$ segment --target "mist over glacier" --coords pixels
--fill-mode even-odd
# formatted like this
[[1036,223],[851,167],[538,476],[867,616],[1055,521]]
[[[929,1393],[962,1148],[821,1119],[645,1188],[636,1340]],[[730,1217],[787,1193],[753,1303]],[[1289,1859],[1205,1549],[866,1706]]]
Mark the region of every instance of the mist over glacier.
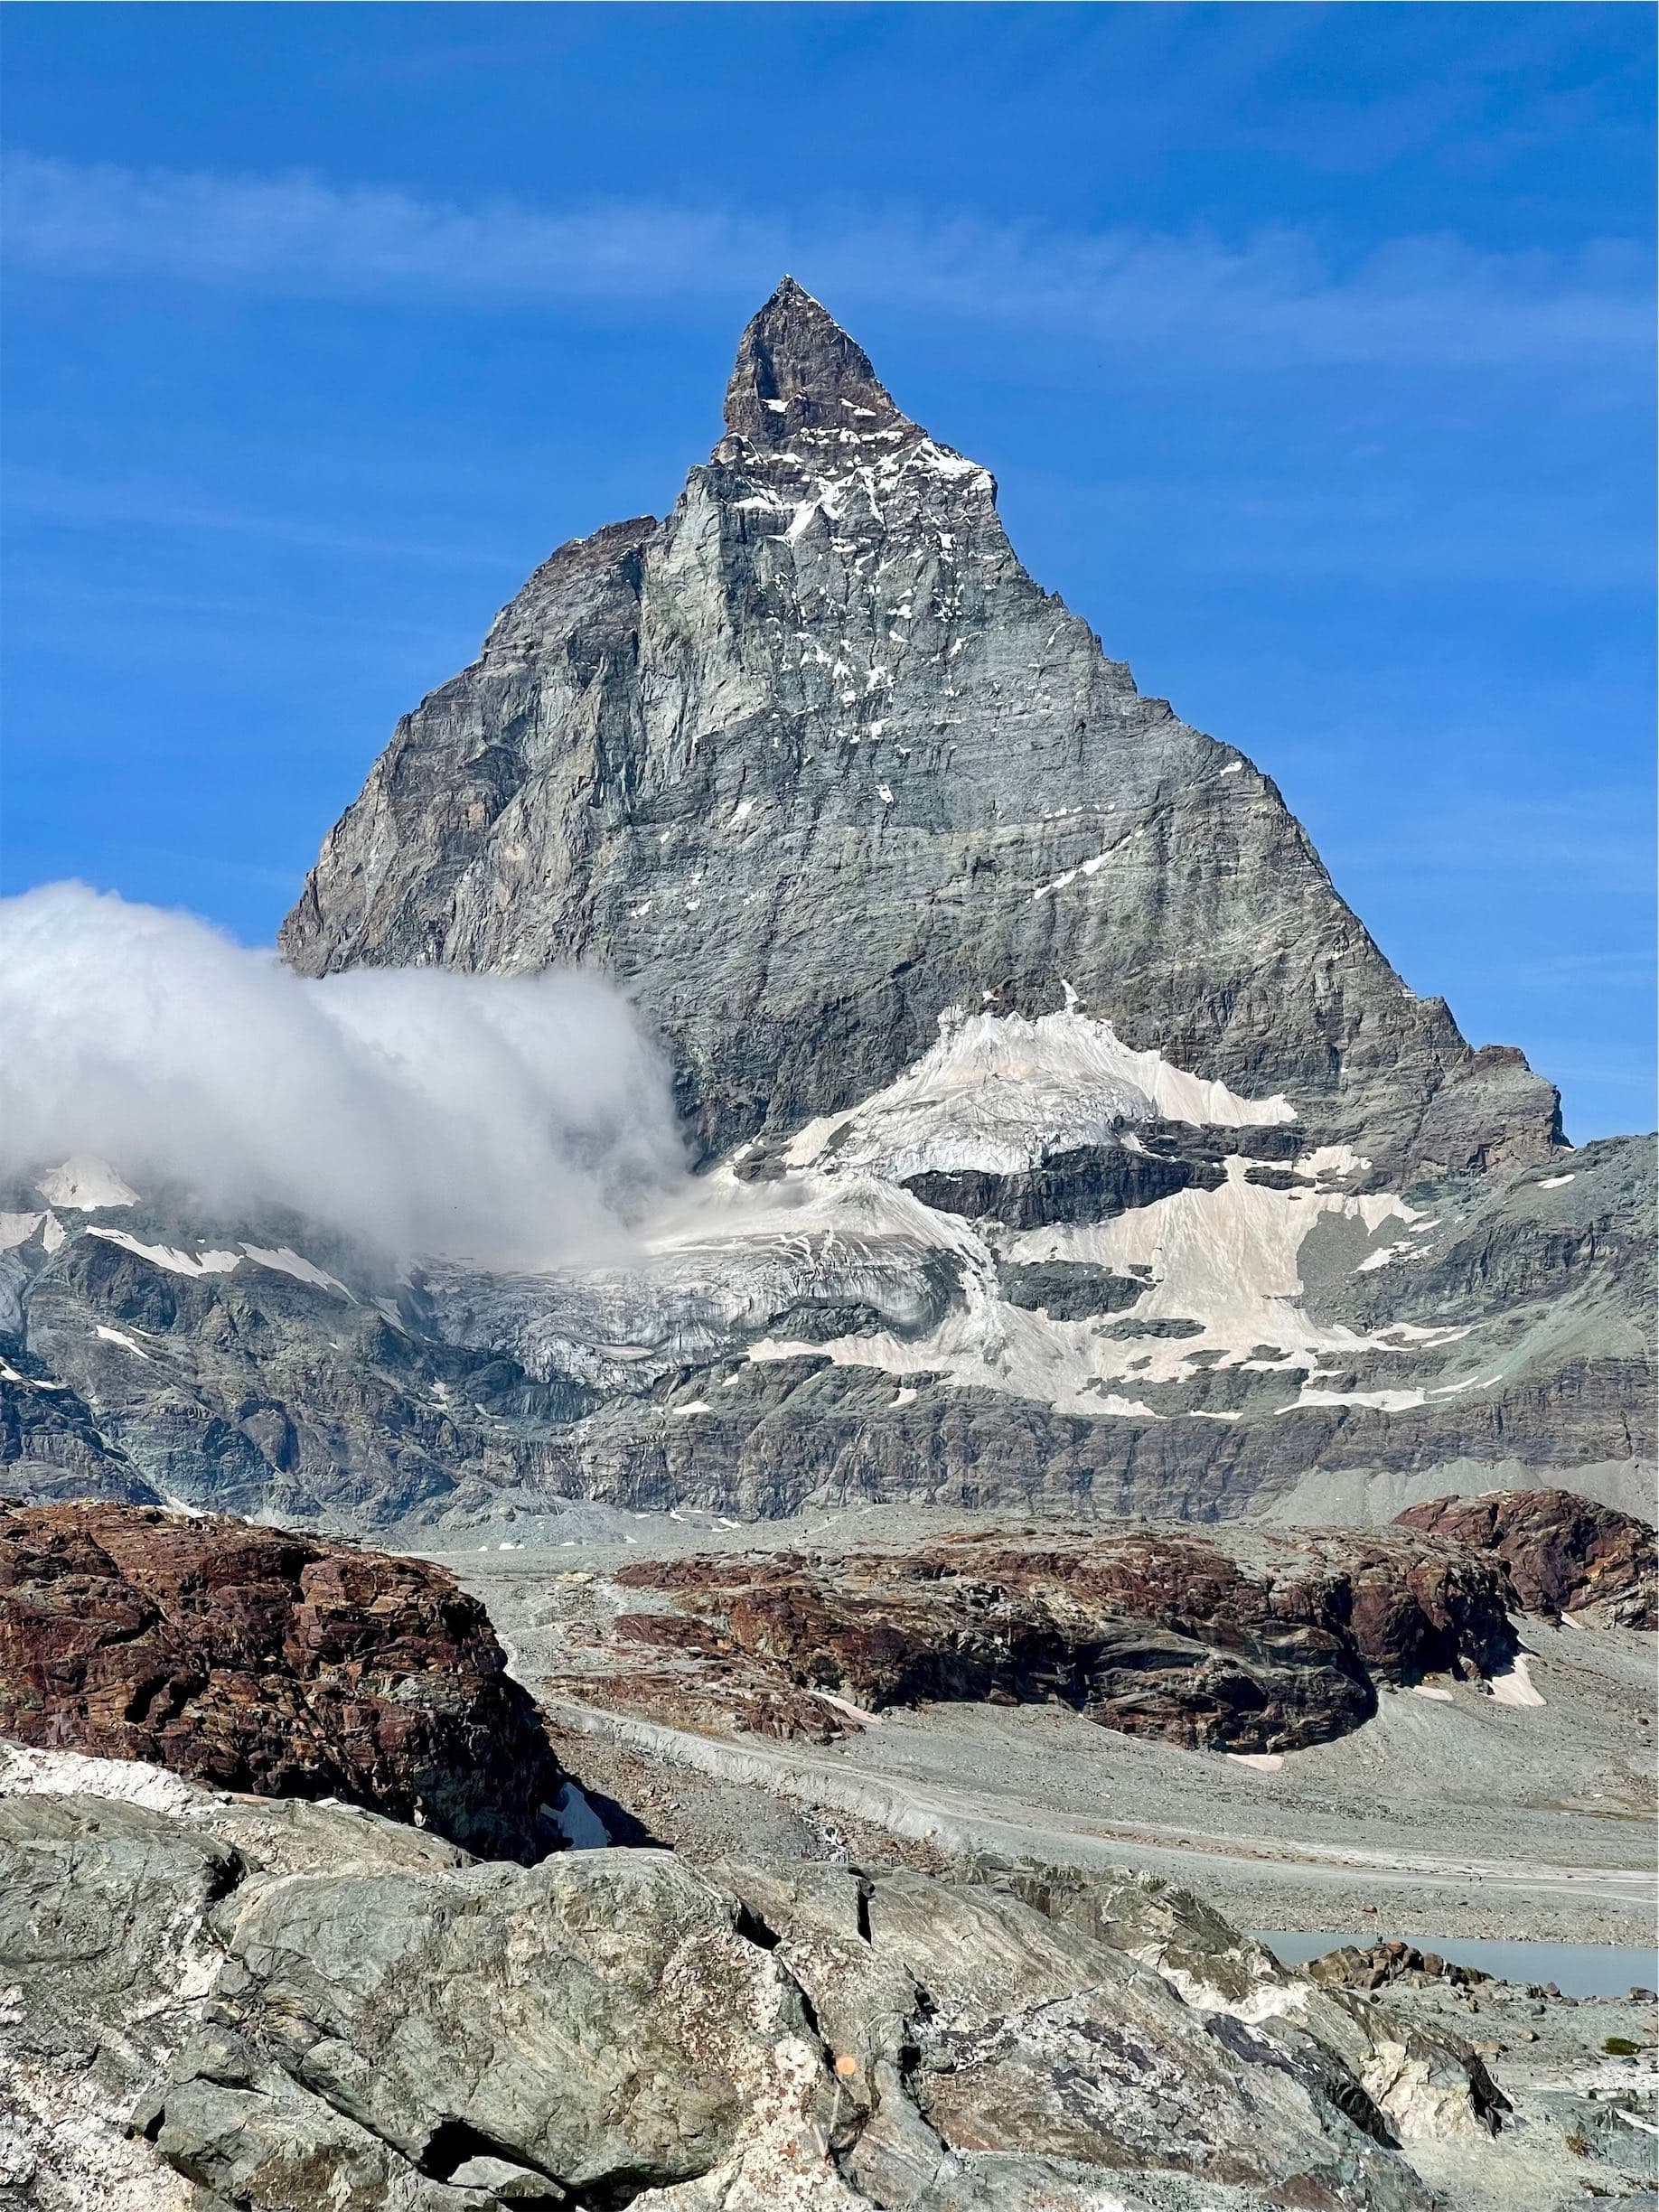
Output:
[[686,1171],[666,1064],[616,990],[589,973],[473,977],[435,969],[368,969],[320,980],[300,979],[271,952],[241,947],[197,918],[64,882],[0,901],[0,1171],[9,1179],[37,1175],[71,1153],[108,1159],[143,1193],[166,1186],[219,1214],[284,1205],[389,1255],[465,1257],[499,1265],[546,1266],[620,1251],[640,1216],[681,1186]]

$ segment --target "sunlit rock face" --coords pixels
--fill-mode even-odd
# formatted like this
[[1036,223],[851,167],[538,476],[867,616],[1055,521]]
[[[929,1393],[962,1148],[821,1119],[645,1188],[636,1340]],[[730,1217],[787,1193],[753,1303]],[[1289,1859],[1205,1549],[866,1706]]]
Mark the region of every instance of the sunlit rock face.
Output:
[[1478,1680],[1512,1669],[1516,1642],[1508,1610],[1516,1598],[1501,1567],[1458,1546],[1414,1534],[1279,1530],[1219,1538],[1164,1524],[1116,1523],[1106,1535],[1003,1531],[978,1537],[957,1533],[901,1551],[683,1554],[623,1566],[596,1602],[587,1598],[548,1677],[561,1695],[683,1728],[827,1742],[878,1724],[882,1710],[961,1701],[1069,1706],[1102,1728],[1185,1747],[1271,1757],[1348,1733],[1375,1714],[1379,1684],[1409,1685],[1439,1673]]
[[553,1813],[564,1779],[530,1696],[506,1673],[506,1658],[480,1605],[436,1567],[223,1519],[113,1504],[77,1503],[18,1508],[0,1503],[0,1738],[40,1750],[151,1763],[217,1787],[272,1797],[338,1798],[420,1825],[482,1854],[533,1862],[564,1842]]
[[282,937],[288,957],[307,974],[371,961],[512,970],[580,959],[620,975],[674,1048],[685,1107],[708,1153],[853,1106],[923,1056],[947,1008],[1039,1016],[1077,1002],[1130,1047],[1258,1100],[1285,1094],[1306,1128],[1352,1139],[1381,1166],[1466,1167],[1542,1158],[1557,1135],[1555,1094],[1514,1053],[1471,1053],[1442,1002],[1409,992],[1339,896],[1272,783],[1249,762],[1143,697],[1083,622],[1031,580],[1007,541],[990,475],[909,421],[823,307],[787,278],[745,332],[726,402],[726,433],[664,520],[622,522],[557,551],[494,623],[479,661],[407,717],[326,848]]
[[0,1198],[0,1451],[21,1495],[161,1497],[330,1528],[456,1532],[555,1513],[563,1499],[752,1516],[893,1497],[1216,1519],[1280,1505],[1318,1519],[1345,1483],[1385,1518],[1418,1498],[1519,1482],[1626,1479],[1652,1446],[1651,1161],[1633,1139],[1566,1148],[1552,1090],[1506,1047],[1468,1048],[1442,1003],[1408,991],[1340,897],[1271,783],[1234,749],[1184,725],[1018,564],[998,519],[992,478],[905,417],[828,312],[787,279],[743,334],[722,436],[665,519],[621,522],[555,551],[493,623],[478,661],[407,717],[323,850],[282,941],[305,975],[401,963],[517,974],[573,961],[615,979],[666,1047],[698,1176],[625,1208],[633,1236],[600,1261],[435,1259],[391,1270],[307,1220],[204,1220],[123,1160],[43,1159]]

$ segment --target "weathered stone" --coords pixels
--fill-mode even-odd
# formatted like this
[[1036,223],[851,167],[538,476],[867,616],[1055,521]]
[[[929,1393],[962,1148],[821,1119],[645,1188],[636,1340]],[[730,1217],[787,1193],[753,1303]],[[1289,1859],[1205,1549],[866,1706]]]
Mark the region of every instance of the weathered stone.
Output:
[[[681,1556],[619,1568],[609,1635],[590,1647],[573,1641],[561,1686],[582,1700],[688,1726],[822,1740],[858,1729],[858,1711],[950,1699],[1065,1702],[1104,1726],[1188,1747],[1270,1753],[1327,1739],[1357,1727],[1376,1710],[1376,1683],[1409,1684],[1431,1673],[1483,1675],[1506,1667],[1515,1648],[1503,1570],[1429,1538],[1315,1530],[1212,1539],[1176,1527],[1129,1528],[1063,1542],[1018,1533],[945,1538],[901,1553]],[[623,1609],[635,1597],[656,1596],[656,1609]]]
[[1466,1544],[1480,1555],[1502,1560],[1523,1607],[1548,1615],[1566,1614],[1639,1630],[1659,1627],[1659,1562],[1653,1528],[1626,1514],[1557,1488],[1489,1493],[1476,1497],[1446,1497],[1414,1505],[1397,1516],[1396,1524]]
[[529,1696],[505,1672],[505,1658],[482,1607],[441,1569],[241,1523],[110,1504],[0,1506],[0,1732],[28,1745],[155,1762],[215,1786],[277,1796],[339,1796],[432,1828],[477,1851],[534,1860],[563,1841],[551,1813],[564,1779]]
[[610,2212],[632,2203],[656,2212],[1097,2212],[1104,2191],[1132,2212],[1253,2212],[1269,2204],[1350,2212],[1428,2212],[1432,2198],[1393,2146],[1394,2132],[1345,2062],[1312,2033],[1271,2034],[1214,2005],[1187,2003],[1168,1978],[1004,1888],[795,1864],[693,1870],[656,1851],[570,1854],[530,1870],[468,1865],[413,1870],[381,1853],[381,1828],[316,1807],[342,1831],[328,1870],[271,1872],[214,1834],[227,1809],[199,1794],[170,1814],[80,1795],[0,1801],[0,2080],[12,2093],[17,2156],[54,2185],[53,2211],[98,2204],[91,2160],[125,2178],[129,2204],[169,2211],[204,2200],[168,2189],[179,2177],[245,2212]]

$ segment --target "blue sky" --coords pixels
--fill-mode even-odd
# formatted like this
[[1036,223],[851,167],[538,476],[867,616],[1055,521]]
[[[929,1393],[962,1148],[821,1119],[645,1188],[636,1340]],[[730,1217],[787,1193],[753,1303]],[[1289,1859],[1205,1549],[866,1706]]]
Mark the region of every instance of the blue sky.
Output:
[[1015,545],[1155,692],[1274,774],[1348,896],[1414,989],[1445,993],[1472,1042],[1514,1042],[1561,1086],[1574,1137],[1652,1124],[1652,10],[1636,6],[11,6],[5,10],[5,800],[0,853],[7,889],[68,875],[215,917],[249,942],[268,942],[321,839],[406,708],[470,658],[492,613],[553,544],[627,513],[663,511],[717,433],[719,398],[740,324],[787,267],[841,315],[907,410],[997,472]]

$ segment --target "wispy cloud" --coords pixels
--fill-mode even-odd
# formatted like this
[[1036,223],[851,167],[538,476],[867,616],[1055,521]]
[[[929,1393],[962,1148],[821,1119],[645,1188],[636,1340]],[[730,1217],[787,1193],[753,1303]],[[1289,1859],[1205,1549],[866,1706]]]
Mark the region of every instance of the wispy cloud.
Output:
[[[1413,818],[1345,842],[1344,866],[1350,875],[1380,870],[1392,880],[1439,878],[1469,886],[1504,877],[1542,884],[1580,881],[1602,898],[1650,897],[1654,876],[1650,792],[1608,787],[1581,800],[1525,801],[1504,799],[1486,792],[1443,799],[1426,820]],[[1472,834],[1472,821],[1478,816],[1479,832]]]
[[1607,239],[1570,254],[1493,253],[1448,235],[1400,238],[1356,259],[1339,259],[1308,231],[1280,227],[1229,241],[1199,230],[1176,235],[1122,227],[1087,233],[842,210],[789,216],[624,202],[553,211],[501,200],[466,209],[392,190],[335,186],[312,175],[248,176],[146,171],[15,155],[5,165],[5,223],[10,267],[68,277],[204,285],[291,297],[398,303],[417,300],[481,310],[586,303],[649,317],[761,295],[787,267],[836,305],[882,300],[1076,333],[1120,353],[1223,342],[1230,359],[1262,365],[1371,361],[1476,366],[1641,356],[1650,341],[1646,253],[1634,241]]
[[355,534],[295,516],[234,509],[180,500],[163,484],[141,480],[82,481],[48,471],[23,466],[8,469],[5,493],[8,509],[57,525],[105,529],[114,525],[252,538],[321,553],[382,561],[391,560],[461,569],[482,569],[511,577],[515,567],[511,557],[463,545]]

